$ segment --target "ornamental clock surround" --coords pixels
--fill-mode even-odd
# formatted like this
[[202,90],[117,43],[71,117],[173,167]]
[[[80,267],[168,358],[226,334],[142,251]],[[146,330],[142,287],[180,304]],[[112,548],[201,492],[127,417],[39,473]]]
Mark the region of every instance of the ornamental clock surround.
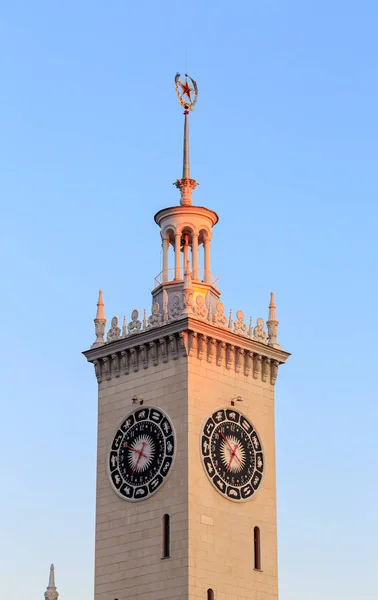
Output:
[[237,410],[220,408],[208,416],[204,424],[201,437],[201,454],[203,466],[207,475],[215,489],[226,498],[235,502],[251,500],[262,483],[264,468],[264,458],[262,446],[258,435],[250,420]]
[[129,413],[117,430],[110,449],[108,460],[109,477],[114,490],[117,494],[126,500],[137,502],[148,498],[155,493],[165,481],[173,465],[175,453],[175,433],[171,420],[165,412],[155,407],[144,406]]

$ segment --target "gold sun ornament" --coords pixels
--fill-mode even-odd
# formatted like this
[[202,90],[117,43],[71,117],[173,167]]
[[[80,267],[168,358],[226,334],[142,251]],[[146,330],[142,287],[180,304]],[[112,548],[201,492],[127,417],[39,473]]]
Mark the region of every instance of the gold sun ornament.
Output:
[[181,75],[178,72],[175,77],[175,86],[179,104],[184,107],[185,111],[193,111],[198,97],[198,88],[196,82],[188,74],[184,74],[185,80],[180,79]]

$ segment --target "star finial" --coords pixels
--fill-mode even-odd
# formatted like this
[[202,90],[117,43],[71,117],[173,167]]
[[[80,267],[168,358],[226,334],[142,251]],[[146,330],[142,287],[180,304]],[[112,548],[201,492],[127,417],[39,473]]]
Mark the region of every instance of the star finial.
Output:
[[193,110],[197,100],[198,94],[198,90],[196,82],[186,73],[184,81],[180,79],[180,75],[178,72],[175,77],[175,82],[176,92],[179,99],[179,104],[184,107],[185,122],[184,127],[184,140],[183,163],[183,173],[182,178],[177,180],[174,184],[180,189],[181,195],[180,203],[183,207],[192,205],[192,191],[198,184],[195,180],[190,178],[189,145],[189,118],[188,120],[189,111]]
[[197,101],[198,94],[198,90],[196,82],[186,73],[185,76],[185,81],[180,79],[180,74],[176,73],[175,80],[176,92],[179,100],[179,104],[184,107],[186,111],[192,111]]

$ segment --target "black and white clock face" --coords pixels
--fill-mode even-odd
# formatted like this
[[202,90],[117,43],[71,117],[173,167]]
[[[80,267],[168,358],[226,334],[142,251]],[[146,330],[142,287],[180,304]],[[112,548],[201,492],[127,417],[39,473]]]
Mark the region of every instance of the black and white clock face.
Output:
[[169,472],[173,463],[175,448],[175,438],[172,423],[166,414],[158,408],[144,407],[136,410],[128,415],[119,428],[114,438],[110,451],[108,464],[111,483],[117,494],[130,501],[138,501],[147,498],[156,492],[163,483]]
[[201,438],[201,450],[203,465],[208,476],[217,491],[229,499],[235,501],[245,501],[251,499],[260,485],[262,480],[264,467],[264,458],[261,444],[258,436],[251,422],[238,411],[231,409],[222,409],[213,413],[207,420],[204,426]]

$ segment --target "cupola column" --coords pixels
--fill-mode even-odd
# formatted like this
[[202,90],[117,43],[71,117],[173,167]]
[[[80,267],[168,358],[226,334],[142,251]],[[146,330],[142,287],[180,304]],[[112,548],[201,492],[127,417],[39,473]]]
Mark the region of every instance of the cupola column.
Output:
[[193,232],[192,237],[192,264],[193,280],[198,280],[198,234]]
[[204,282],[206,283],[210,283],[210,240],[211,239],[207,238],[204,241]]
[[184,238],[184,245],[183,249],[184,259],[183,263],[184,265],[184,272],[185,274],[185,269],[187,264],[188,258],[189,246],[189,242],[188,235],[185,235]]
[[175,236],[175,279],[178,280],[180,279],[180,261],[181,241],[181,232],[176,231]]
[[169,241],[167,238],[163,238],[162,242],[163,252],[163,267],[162,280],[165,284],[168,280],[168,253]]

